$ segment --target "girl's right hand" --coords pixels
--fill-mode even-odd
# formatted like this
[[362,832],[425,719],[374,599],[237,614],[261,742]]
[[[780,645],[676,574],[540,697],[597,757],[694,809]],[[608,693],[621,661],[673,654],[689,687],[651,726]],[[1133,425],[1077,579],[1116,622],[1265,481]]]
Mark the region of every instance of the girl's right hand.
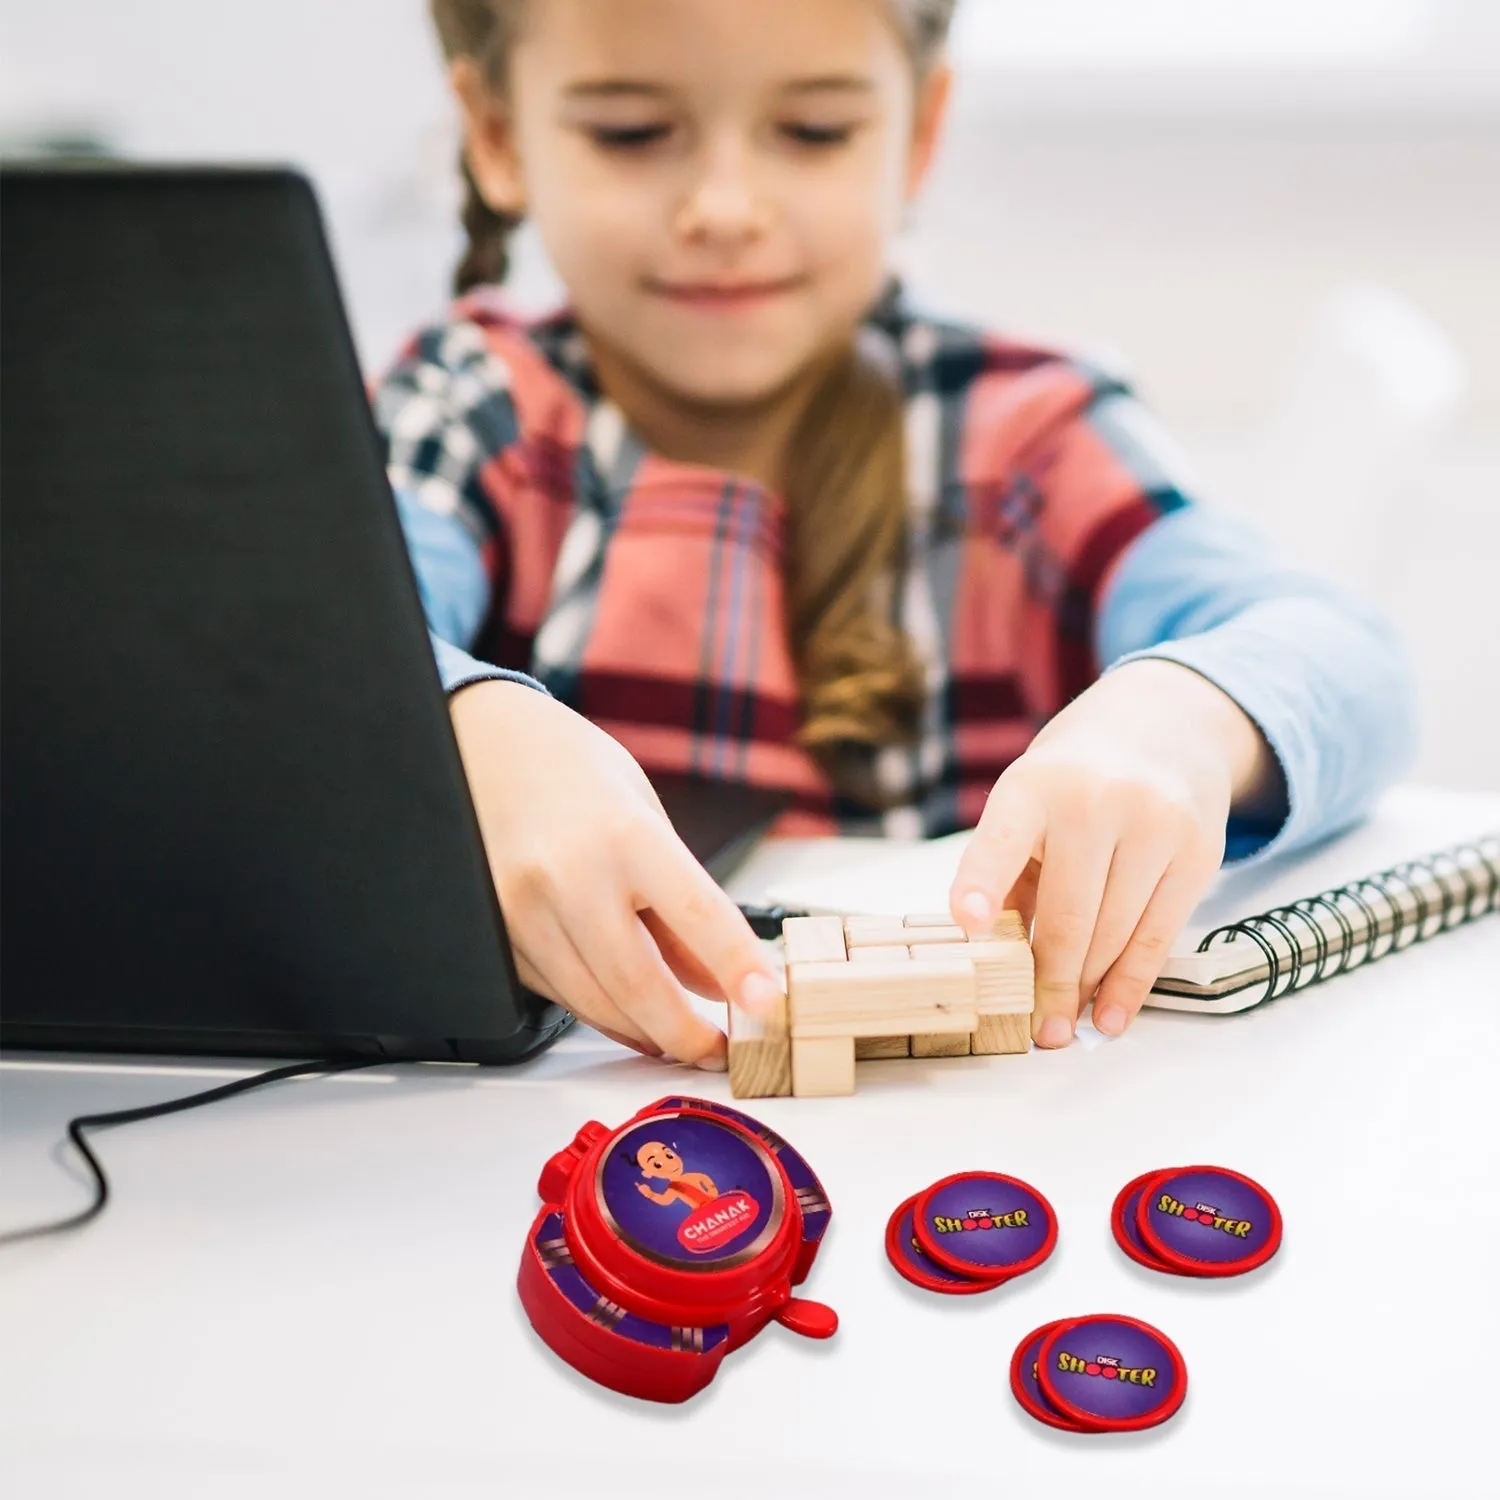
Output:
[[464,687],[450,699],[450,712],[497,893],[523,985],[557,1001],[608,1036],[649,1056],[669,1056],[718,1072],[726,1067],[726,1037],[694,1011],[683,986],[720,1001],[731,996],[748,1011],[764,1012],[782,992],[779,979],[741,913],[681,842],[642,769],[617,741],[562,704],[524,683],[490,680]]

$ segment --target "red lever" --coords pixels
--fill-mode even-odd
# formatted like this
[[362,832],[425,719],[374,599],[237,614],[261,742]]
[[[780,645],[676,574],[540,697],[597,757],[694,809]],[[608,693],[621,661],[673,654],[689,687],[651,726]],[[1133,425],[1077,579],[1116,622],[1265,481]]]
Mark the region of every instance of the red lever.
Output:
[[838,1329],[838,1315],[832,1308],[816,1301],[794,1298],[788,1301],[775,1316],[776,1320],[791,1331],[803,1336],[820,1340],[832,1337]]
[[581,1128],[570,1145],[552,1156],[545,1165],[539,1180],[538,1193],[544,1202],[562,1204],[569,1181],[589,1148],[599,1139],[609,1133],[606,1127],[595,1121],[590,1121]]

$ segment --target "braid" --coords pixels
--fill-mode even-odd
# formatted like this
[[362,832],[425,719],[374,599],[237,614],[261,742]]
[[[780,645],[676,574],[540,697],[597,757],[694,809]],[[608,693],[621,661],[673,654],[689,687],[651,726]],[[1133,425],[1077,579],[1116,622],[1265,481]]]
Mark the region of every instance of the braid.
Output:
[[[473,58],[493,79],[503,80],[507,69],[509,52],[516,31],[519,0],[429,0],[429,8],[448,62],[460,57]],[[521,222],[521,215],[498,212],[489,206],[480,191],[469,164],[461,152],[459,162],[464,194],[460,215],[467,243],[453,276],[453,290],[459,295],[478,285],[503,283],[509,268],[508,239]]]
[[459,165],[465,193],[460,219],[468,242],[454,273],[453,291],[460,295],[479,285],[503,283],[509,270],[508,239],[520,222],[519,216],[497,212],[486,203],[479,190],[467,161],[461,153]]
[[898,621],[893,588],[905,567],[906,507],[903,405],[894,351],[867,333],[826,374],[802,416],[792,442],[786,486],[788,533],[786,574],[787,620],[802,697],[802,725],[797,737],[845,797],[872,809],[886,805],[874,782],[870,757],[880,747],[915,742],[925,699],[925,669]]

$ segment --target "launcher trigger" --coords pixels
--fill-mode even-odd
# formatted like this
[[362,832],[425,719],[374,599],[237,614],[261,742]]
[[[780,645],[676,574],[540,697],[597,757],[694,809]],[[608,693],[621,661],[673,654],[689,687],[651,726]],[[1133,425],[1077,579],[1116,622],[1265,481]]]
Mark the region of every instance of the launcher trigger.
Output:
[[836,1333],[838,1326],[838,1314],[829,1306],[809,1299],[793,1298],[788,1300],[775,1315],[775,1320],[793,1332],[809,1338],[821,1340],[830,1338]]

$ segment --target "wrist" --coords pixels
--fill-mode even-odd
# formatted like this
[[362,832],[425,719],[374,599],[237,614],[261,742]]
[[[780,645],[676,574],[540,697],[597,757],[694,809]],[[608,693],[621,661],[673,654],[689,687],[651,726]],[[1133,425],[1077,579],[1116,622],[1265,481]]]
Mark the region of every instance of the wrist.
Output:
[[448,695],[448,711],[462,753],[467,761],[470,741],[480,736],[484,736],[492,752],[495,746],[494,735],[503,736],[497,743],[508,746],[525,734],[525,727],[544,722],[536,717],[561,706],[551,696],[519,681],[499,678],[485,678],[468,683]]
[[1136,698],[1144,688],[1156,701],[1156,709],[1189,733],[1192,742],[1205,748],[1227,773],[1231,806],[1236,813],[1251,816],[1274,807],[1282,797],[1281,773],[1273,751],[1257,724],[1231,696],[1193,668],[1165,658],[1148,658],[1127,663],[1108,675],[1126,680],[1131,698]]
[[530,700],[550,701],[552,697],[545,690],[526,681],[510,677],[477,677],[450,690],[447,695],[451,714],[463,703],[466,711],[476,704],[523,702]]

